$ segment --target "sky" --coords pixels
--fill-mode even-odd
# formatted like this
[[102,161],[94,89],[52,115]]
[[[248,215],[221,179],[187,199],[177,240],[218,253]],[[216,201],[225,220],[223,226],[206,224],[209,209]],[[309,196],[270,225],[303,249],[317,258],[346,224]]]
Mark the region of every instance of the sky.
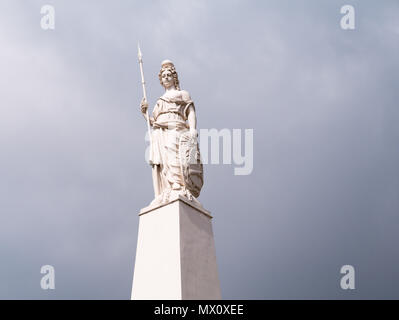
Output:
[[[146,125],[139,108],[142,92],[137,55],[138,40],[142,50],[149,103],[152,107],[163,91],[158,79],[161,61],[168,58],[175,63],[182,89],[189,91],[195,103],[199,129],[253,129],[253,171],[247,175],[234,175],[235,164],[205,164],[205,183],[199,199],[204,207],[211,212],[221,290],[223,299],[399,299],[399,125],[398,91],[399,75],[399,1],[370,1],[206,0],[126,1],[0,0],[0,299],[130,299],[140,209],[148,205],[153,197],[151,170],[144,158]],[[355,30],[342,30],[340,23],[342,6],[349,4],[355,8]],[[55,270],[55,290],[43,290],[40,285],[42,265],[52,265]],[[355,270],[355,290],[343,290],[340,285],[342,265],[352,265]],[[41,7],[47,3],[55,8],[55,30],[41,29]]]

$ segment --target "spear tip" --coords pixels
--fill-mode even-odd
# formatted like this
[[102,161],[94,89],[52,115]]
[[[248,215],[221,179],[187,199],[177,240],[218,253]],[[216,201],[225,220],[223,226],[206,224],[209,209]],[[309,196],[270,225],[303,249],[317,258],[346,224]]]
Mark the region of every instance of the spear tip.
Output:
[[142,54],[140,48],[139,41],[138,44],[138,56],[140,60],[142,58]]

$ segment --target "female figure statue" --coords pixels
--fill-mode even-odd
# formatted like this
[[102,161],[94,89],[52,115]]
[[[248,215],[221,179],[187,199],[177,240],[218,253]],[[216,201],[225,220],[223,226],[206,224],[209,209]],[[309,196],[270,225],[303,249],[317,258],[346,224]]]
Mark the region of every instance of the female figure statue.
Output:
[[[199,203],[195,198],[198,197],[203,184],[203,170],[200,157],[197,139],[196,120],[196,116],[194,104],[188,92],[180,89],[178,76],[173,63],[169,60],[164,60],[159,73],[159,78],[161,85],[165,88],[165,92],[157,101],[152,114],[149,120],[152,128],[150,155],[149,161],[152,169],[153,182],[155,197],[151,205],[166,203],[181,195],[192,201]],[[147,121],[146,113],[148,106],[147,101],[143,98],[141,105],[141,111]]]

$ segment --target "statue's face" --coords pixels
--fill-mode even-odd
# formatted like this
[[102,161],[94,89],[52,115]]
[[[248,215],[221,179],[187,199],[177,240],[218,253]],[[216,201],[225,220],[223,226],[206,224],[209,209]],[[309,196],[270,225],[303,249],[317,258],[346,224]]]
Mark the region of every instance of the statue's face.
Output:
[[173,87],[174,87],[174,81],[173,76],[170,70],[165,70],[163,73],[162,71],[161,78],[163,86],[167,89]]

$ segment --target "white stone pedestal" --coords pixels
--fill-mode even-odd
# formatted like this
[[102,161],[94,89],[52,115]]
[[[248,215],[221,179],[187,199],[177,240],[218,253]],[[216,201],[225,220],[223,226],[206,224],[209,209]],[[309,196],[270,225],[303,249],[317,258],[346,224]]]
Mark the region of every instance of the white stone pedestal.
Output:
[[138,240],[131,298],[137,300],[146,300],[221,299],[221,295],[217,267],[214,241],[210,213],[201,207],[182,197],[180,197],[165,205],[152,208],[144,208],[140,213]]

